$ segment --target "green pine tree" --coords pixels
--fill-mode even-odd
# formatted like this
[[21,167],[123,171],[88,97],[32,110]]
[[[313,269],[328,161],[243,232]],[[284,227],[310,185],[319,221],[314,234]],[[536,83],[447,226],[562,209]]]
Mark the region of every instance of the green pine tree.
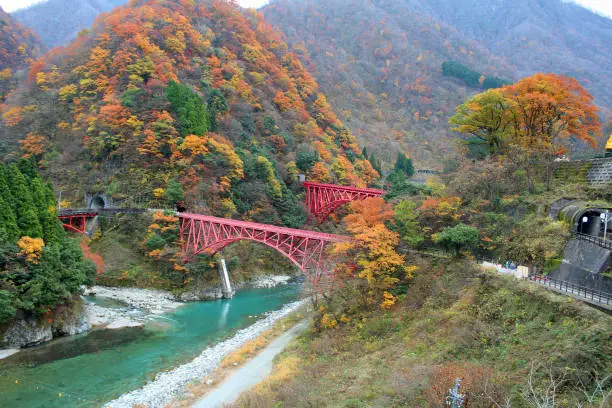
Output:
[[6,167],[0,163],[0,241],[15,242],[19,239],[20,232],[17,223],[15,214],[10,204],[12,200],[12,194],[6,181],[5,174]]
[[43,238],[42,228],[38,219],[37,212],[34,202],[25,177],[15,164],[8,167],[8,177],[9,187],[12,193],[13,204],[11,204],[15,213],[21,236],[28,236],[34,238]]
[[180,133],[184,136],[193,134],[201,136],[210,131],[210,116],[200,97],[187,86],[171,81],[166,88],[166,96],[171,104],[171,109],[177,116],[180,129]]
[[38,219],[43,231],[43,237],[46,244],[49,244],[59,242],[63,236],[61,224],[57,217],[55,210],[55,204],[52,198],[52,192],[51,195],[51,200],[49,200],[49,192],[48,185],[45,184],[40,177],[35,177],[31,183],[31,191],[34,205],[37,210]]

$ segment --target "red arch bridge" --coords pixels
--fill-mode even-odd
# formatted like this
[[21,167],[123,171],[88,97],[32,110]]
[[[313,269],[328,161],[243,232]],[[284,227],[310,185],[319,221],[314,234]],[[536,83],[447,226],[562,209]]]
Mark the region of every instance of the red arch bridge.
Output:
[[315,217],[320,224],[326,219],[328,215],[341,206],[350,202],[364,199],[372,197],[380,197],[386,192],[378,189],[349,187],[330,184],[325,184],[309,182],[304,182],[303,185],[306,189],[306,203],[308,207],[310,215]]
[[242,240],[248,240],[261,243],[275,249],[294,263],[306,276],[313,284],[316,290],[322,291],[323,286],[331,285],[330,291],[336,282],[332,272],[330,262],[326,255],[326,249],[330,244],[349,241],[349,237],[305,230],[294,229],[269,225],[188,213],[180,213],[180,234],[182,245],[183,262],[188,262],[196,255],[202,253],[213,255],[232,243]]
[[[203,253],[213,255],[229,245],[240,240],[248,240],[261,243],[275,249],[286,257],[298,267],[312,283],[315,289],[321,293],[332,290],[336,283],[336,279],[333,275],[331,261],[326,253],[326,249],[330,244],[349,241],[350,237],[305,230],[287,228],[270,225],[189,213],[179,213],[180,229],[180,234],[183,262],[188,263],[197,255]],[[114,208],[112,209],[69,209],[60,211],[58,217],[62,222],[65,229],[69,231],[85,234],[87,227],[87,221],[99,215],[119,213],[144,213],[147,209],[138,209]]]

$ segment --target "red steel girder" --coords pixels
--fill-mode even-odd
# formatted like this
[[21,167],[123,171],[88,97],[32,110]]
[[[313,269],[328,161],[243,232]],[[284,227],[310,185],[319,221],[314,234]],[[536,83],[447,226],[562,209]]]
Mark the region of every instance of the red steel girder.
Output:
[[95,211],[90,213],[82,213],[67,215],[59,215],[58,217],[62,223],[63,227],[66,231],[70,231],[82,234],[85,234],[86,224],[87,220],[94,217],[98,215]]
[[337,185],[308,182],[304,182],[303,185],[306,189],[306,203],[309,209],[310,214],[316,217],[318,222],[321,223],[336,209],[341,206],[353,201],[361,200],[372,197],[379,197],[386,193],[382,190],[367,188],[361,188],[341,186]]
[[351,238],[343,236],[311,231],[287,228],[269,225],[188,213],[179,213],[180,233],[182,249],[183,261],[188,262],[196,255],[205,252],[212,255],[234,242],[241,240],[248,240],[261,243],[275,249],[288,258],[311,280],[317,289],[321,278],[325,274],[333,279],[325,254],[326,246],[332,243],[349,241]]

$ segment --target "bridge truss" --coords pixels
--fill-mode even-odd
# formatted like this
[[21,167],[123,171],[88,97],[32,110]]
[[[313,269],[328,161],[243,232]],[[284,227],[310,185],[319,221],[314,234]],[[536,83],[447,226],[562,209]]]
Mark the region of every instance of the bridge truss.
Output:
[[87,225],[87,221],[99,215],[122,213],[143,213],[147,211],[146,209],[132,208],[117,208],[95,209],[89,209],[84,208],[80,209],[70,209],[60,210],[58,213],[58,217],[62,224],[65,230],[82,234],[86,234]]
[[379,197],[386,193],[382,190],[366,188],[359,188],[309,182],[304,182],[303,185],[306,189],[306,203],[308,207],[310,215],[315,217],[320,224],[334,211],[341,206],[353,201],[361,200],[372,197]]
[[323,278],[333,287],[335,280],[325,252],[328,245],[333,243],[350,241],[349,237],[311,231],[294,229],[269,225],[188,213],[179,213],[180,232],[183,260],[188,263],[196,254],[205,253],[213,255],[230,244],[242,240],[248,240],[258,242],[275,249],[293,262],[306,276],[313,284],[316,290],[321,291]]

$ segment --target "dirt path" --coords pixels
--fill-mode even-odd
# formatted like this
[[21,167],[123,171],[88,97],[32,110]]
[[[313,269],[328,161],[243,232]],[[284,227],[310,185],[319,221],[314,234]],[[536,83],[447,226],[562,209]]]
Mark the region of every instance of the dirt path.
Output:
[[215,389],[191,406],[195,408],[212,408],[221,407],[225,404],[233,403],[239,396],[243,392],[249,389],[266,378],[271,373],[273,359],[298,335],[309,326],[307,321],[303,321],[294,326],[263,349],[263,351],[230,376]]

